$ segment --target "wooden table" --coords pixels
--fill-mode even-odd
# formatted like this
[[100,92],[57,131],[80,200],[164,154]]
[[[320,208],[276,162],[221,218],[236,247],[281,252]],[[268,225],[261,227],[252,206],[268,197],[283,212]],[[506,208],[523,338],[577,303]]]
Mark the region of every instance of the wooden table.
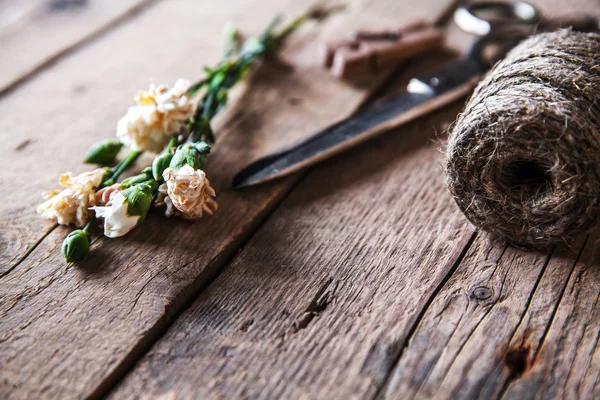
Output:
[[[309,24],[294,35],[276,61],[265,63],[246,85],[237,90],[230,107],[218,123],[218,142],[206,170],[218,194],[219,212],[194,223],[153,215],[126,238],[109,240],[96,233],[91,254],[81,265],[65,265],[58,250],[69,229],[40,220],[34,211],[42,191],[56,186],[59,172],[87,170],[79,161],[92,142],[112,136],[134,93],[152,80],[172,84],[178,77],[199,78],[203,66],[215,63],[221,55],[220,29],[228,20],[236,23],[244,33],[256,33],[279,11],[293,16],[309,6],[299,1],[88,0],[0,1],[0,111],[1,130],[0,175],[3,202],[0,212],[0,398],[254,398],[595,398],[600,397],[599,315],[600,263],[596,256],[599,236],[582,237],[578,246],[527,252],[490,242],[484,233],[476,233],[455,206],[444,185],[441,169],[443,132],[461,108],[460,102],[394,131],[308,171],[258,188],[235,193],[228,187],[233,175],[250,161],[307,137],[319,129],[352,113],[376,93],[385,94],[400,88],[411,75],[441,66],[443,55],[424,57],[394,71],[381,71],[358,87],[334,80],[316,65],[315,44],[327,38],[342,38],[358,26],[394,26],[420,16],[432,19],[449,5],[449,0],[350,0],[346,11],[320,24]],[[558,15],[566,9],[599,13],[598,1],[536,1],[547,14]],[[452,30],[450,44],[461,49],[469,38]]]

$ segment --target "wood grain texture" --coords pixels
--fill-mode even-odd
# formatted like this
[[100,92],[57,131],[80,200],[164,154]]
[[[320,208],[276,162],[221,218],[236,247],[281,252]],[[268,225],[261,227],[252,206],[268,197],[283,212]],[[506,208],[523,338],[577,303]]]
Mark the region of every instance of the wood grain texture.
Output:
[[515,398],[597,398],[600,369],[596,351],[599,336],[597,266],[584,239],[577,247],[528,252],[490,242],[483,233],[470,244],[471,229],[449,204],[440,177],[440,157],[433,146],[417,146],[409,138],[425,130],[420,125],[398,130],[395,137],[380,139],[332,161],[307,176],[225,270],[111,394],[116,399],[132,393],[139,398],[344,398]]
[[577,250],[562,249],[544,252],[526,252],[502,245],[490,244],[483,234],[475,243],[457,270],[432,303],[391,375],[389,383],[381,398],[496,398],[504,392],[506,385],[523,374],[535,357],[539,343],[543,341],[555,308],[577,258]]
[[[516,379],[512,380],[505,390],[504,399],[515,398],[529,399],[538,398],[600,398],[600,360],[599,356],[600,318],[599,312],[600,282],[599,233],[595,233],[588,241],[578,262],[574,267],[561,272],[561,282],[565,284],[559,297],[554,296],[553,301],[546,309],[546,315],[551,310],[551,321],[540,340],[536,340],[534,350],[526,360],[524,373]],[[525,345],[530,344],[526,337]]]
[[0,0],[0,47],[2,51],[2,57],[0,61],[0,95],[17,85],[45,66],[109,30],[150,4],[151,0]]
[[377,392],[404,346],[412,326],[451,271],[473,232],[443,189],[438,144],[429,142],[442,123],[452,121],[457,111],[456,107],[434,118],[423,119],[332,160],[308,175],[252,239],[231,265],[208,287],[194,304],[153,348],[113,394],[115,400],[133,392],[143,397],[190,398],[197,392],[202,398],[370,398]]
[[[64,265],[59,249],[67,230],[39,220],[33,211],[41,190],[51,188],[60,170],[83,170],[77,159],[95,140],[112,135],[114,125],[130,103],[131,94],[147,85],[147,76],[168,84],[178,77],[196,77],[204,65],[216,62],[221,55],[220,32],[225,22],[233,20],[246,32],[256,33],[282,8],[291,15],[305,10],[308,5],[294,1],[257,3],[247,0],[230,0],[216,3],[178,0],[158,4],[135,19],[23,85],[19,90],[1,100],[0,115],[8,128],[0,155],[2,187],[17,178],[23,183],[2,208],[2,237],[8,251],[2,254],[4,271],[0,288],[0,360],[2,367],[0,390],[3,398],[38,397],[42,396],[68,398],[100,395],[119,378],[192,298],[213,278],[298,179],[298,175],[251,192],[237,193],[227,189],[235,172],[250,161],[303,138],[356,109],[386,74],[372,76],[368,87],[355,87],[336,80],[320,70],[313,55],[315,41],[346,34],[353,26],[389,20],[391,25],[435,7],[440,2],[432,0],[411,11],[393,2],[351,2],[344,15],[333,17],[321,26],[308,25],[290,39],[280,59],[266,63],[250,82],[251,90],[241,87],[229,113],[220,121],[228,128],[218,130],[219,140],[206,170],[218,194],[220,209],[216,215],[196,223],[168,220],[154,212],[141,228],[122,240],[95,239],[92,252],[81,266]],[[177,29],[156,30],[165,21],[177,21]],[[30,117],[31,109],[36,109],[36,119]]]

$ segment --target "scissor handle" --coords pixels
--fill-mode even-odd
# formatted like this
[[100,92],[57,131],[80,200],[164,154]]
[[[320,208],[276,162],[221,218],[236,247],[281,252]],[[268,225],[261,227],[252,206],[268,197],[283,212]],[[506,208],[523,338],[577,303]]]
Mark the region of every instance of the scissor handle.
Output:
[[526,2],[518,1],[511,2],[483,2],[460,6],[456,10],[454,14],[454,20],[458,27],[464,31],[481,37],[500,32],[507,29],[512,29],[516,27],[534,27],[541,20],[541,15],[537,9],[532,5]]

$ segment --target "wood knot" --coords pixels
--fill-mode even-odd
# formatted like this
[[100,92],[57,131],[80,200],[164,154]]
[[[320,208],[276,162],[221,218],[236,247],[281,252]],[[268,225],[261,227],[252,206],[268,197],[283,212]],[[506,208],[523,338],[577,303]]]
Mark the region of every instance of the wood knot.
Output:
[[529,357],[531,350],[530,345],[525,344],[521,344],[516,347],[510,348],[506,353],[504,357],[504,364],[508,367],[512,379],[522,376],[525,371],[529,368]]
[[240,328],[240,331],[245,332],[247,332],[251,325],[253,325],[254,321],[254,319],[250,319],[250,320],[245,321]]
[[471,293],[471,298],[474,299],[481,301],[487,300],[491,298],[493,294],[493,290],[485,286],[480,286],[474,288]]

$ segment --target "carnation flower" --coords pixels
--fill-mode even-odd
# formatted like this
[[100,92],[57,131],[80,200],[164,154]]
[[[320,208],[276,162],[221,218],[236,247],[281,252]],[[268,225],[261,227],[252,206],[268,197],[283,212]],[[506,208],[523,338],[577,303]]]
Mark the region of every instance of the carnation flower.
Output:
[[[165,180],[167,197],[163,198],[167,208],[167,216],[175,214],[173,207],[175,207],[185,219],[198,219],[202,217],[204,213],[212,214],[217,210],[218,206],[213,197],[215,193],[208,180],[204,171],[194,168],[189,165],[186,165],[179,169],[167,168],[162,175]],[[164,183],[159,190],[164,193]]]
[[148,91],[140,91],[135,97],[137,105],[129,107],[127,114],[118,121],[116,135],[119,140],[133,150],[159,152],[163,149],[170,137],[180,132],[186,121],[194,115],[194,107],[187,93],[190,84],[188,80],[179,79],[171,89],[164,85],[157,86],[152,83]]
[[39,205],[36,210],[43,217],[54,221],[62,225],[66,225],[73,224],[78,227],[83,227],[89,219],[90,213],[89,208],[95,205],[95,188],[101,185],[105,172],[105,169],[97,169],[90,172],[86,172],[74,177],[70,172],[60,175],[59,184],[66,189],[60,190],[60,189],[48,191],[42,194],[46,201]]
[[106,206],[99,206],[93,207],[97,218],[104,218],[104,235],[110,238],[114,238],[123,236],[134,228],[139,222],[143,221],[150,207],[153,194],[153,190],[148,184],[142,183],[133,186],[124,190],[111,193],[110,198]]
[[113,197],[111,201],[105,206],[98,206],[93,208],[97,218],[104,218],[104,233],[106,237],[113,238],[123,236],[134,228],[138,222],[139,216],[130,216],[128,213],[128,204],[126,199],[121,192],[117,192]]

